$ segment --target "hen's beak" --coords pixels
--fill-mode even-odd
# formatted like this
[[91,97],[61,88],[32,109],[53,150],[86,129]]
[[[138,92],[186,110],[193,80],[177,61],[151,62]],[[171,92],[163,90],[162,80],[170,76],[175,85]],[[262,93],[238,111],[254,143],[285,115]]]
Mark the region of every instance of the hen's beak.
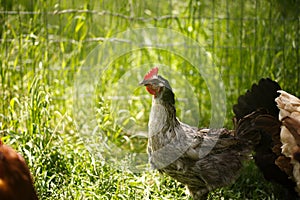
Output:
[[147,79],[149,80],[144,80],[139,83],[139,85],[144,85],[145,86],[153,83],[153,80],[151,79]]
[[139,82],[139,85],[145,85],[145,80],[141,80],[143,81]]

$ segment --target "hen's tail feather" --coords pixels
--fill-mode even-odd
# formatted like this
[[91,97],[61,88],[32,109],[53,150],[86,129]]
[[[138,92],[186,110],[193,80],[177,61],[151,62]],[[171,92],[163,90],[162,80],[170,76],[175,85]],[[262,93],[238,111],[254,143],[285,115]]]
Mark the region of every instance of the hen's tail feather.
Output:
[[233,109],[235,116],[238,121],[247,115],[261,108],[265,109],[269,114],[275,117],[278,117],[279,111],[277,107],[275,102],[275,98],[279,96],[278,90],[282,90],[281,89],[278,83],[268,78],[264,79],[261,79],[258,84],[253,84],[251,89],[247,91],[245,95],[240,96],[238,99],[238,104],[234,105]]
[[[281,130],[280,129],[281,123],[274,117],[270,115],[269,115],[267,111],[262,109],[253,112],[245,116],[240,120],[239,120],[235,130],[237,136],[241,139],[248,140],[246,141],[251,142],[251,144],[255,146],[259,144],[264,137],[261,137],[262,134],[267,134],[270,139],[271,140],[276,141],[280,141],[280,135],[276,133]],[[280,148],[278,152],[276,149],[276,153],[280,154]]]
[[[280,128],[281,124],[278,118],[279,114],[279,110],[276,104],[275,99],[280,95],[277,91],[281,89],[278,83],[268,78],[266,79],[261,79],[258,84],[253,84],[250,90],[249,90],[243,95],[238,98],[238,103],[232,107],[235,115],[235,121],[237,122],[236,133],[238,137],[247,139],[251,141],[255,145],[262,145],[270,147],[279,146],[281,145],[280,140]],[[279,155],[280,153],[280,149],[275,149],[274,154]]]

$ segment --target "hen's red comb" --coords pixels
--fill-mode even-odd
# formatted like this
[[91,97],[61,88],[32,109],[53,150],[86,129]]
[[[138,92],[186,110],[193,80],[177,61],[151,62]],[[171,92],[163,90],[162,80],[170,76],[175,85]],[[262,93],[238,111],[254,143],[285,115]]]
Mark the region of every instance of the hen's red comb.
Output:
[[147,73],[144,77],[144,80],[148,80],[152,78],[153,76],[157,76],[158,72],[158,67],[155,67]]

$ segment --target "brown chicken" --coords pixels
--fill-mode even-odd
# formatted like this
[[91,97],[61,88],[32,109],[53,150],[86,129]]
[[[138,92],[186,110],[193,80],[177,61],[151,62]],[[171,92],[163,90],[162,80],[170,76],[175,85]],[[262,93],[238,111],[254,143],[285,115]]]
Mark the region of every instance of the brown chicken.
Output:
[[8,146],[3,144],[0,139],[0,200],[38,200],[38,197],[34,188],[32,178],[29,169],[26,164],[24,158],[13,149]]
[[195,199],[206,199],[208,192],[216,188],[225,186],[231,184],[239,175],[239,171],[242,167],[243,160],[248,159],[254,145],[258,143],[260,139],[260,134],[244,128],[248,127],[249,120],[240,119],[238,123],[236,131],[224,129],[201,129],[187,125],[181,122],[176,118],[176,114],[174,94],[168,81],[158,74],[158,68],[154,68],[146,75],[141,83],[153,97],[152,105],[148,127],[148,147],[149,161],[152,167],[163,173],[167,174],[187,186],[191,196]]

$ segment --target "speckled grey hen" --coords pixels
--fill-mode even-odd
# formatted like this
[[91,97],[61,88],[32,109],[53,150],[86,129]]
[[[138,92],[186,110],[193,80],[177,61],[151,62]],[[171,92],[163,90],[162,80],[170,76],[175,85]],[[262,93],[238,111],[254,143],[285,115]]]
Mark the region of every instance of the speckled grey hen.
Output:
[[240,127],[247,126],[248,120],[240,120],[235,131],[224,129],[203,129],[190,126],[179,121],[176,117],[176,112],[174,94],[168,81],[158,74],[158,68],[154,68],[145,75],[144,79],[140,84],[144,85],[149,93],[153,96],[152,106],[148,126],[148,147],[149,161],[152,167],[186,185],[191,195],[194,199],[206,199],[208,192],[216,188],[225,186],[230,184],[238,177],[238,173],[242,166],[242,161],[249,158],[249,155],[254,145],[257,144],[260,138],[260,134],[247,131]]

